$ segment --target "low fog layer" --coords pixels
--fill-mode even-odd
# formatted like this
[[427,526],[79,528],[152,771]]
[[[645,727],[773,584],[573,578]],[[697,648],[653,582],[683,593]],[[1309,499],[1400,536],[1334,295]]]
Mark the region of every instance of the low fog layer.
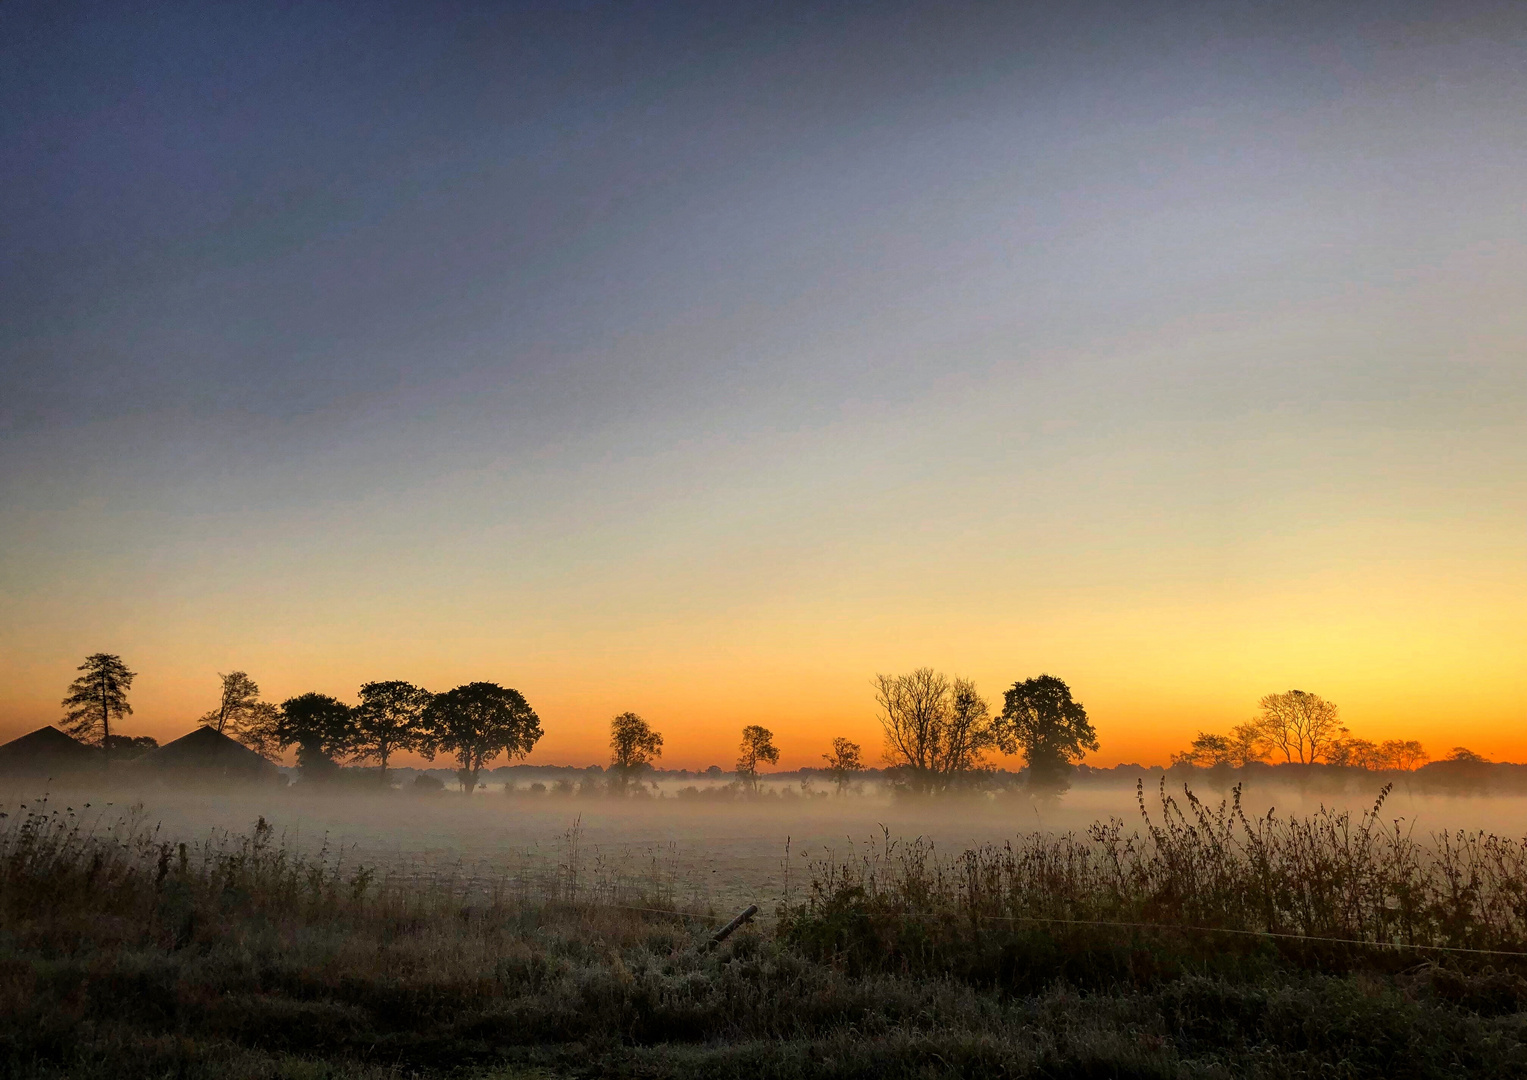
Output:
[[[223,832],[244,837],[262,816],[287,847],[311,856],[324,848],[350,868],[363,865],[391,874],[436,876],[459,881],[465,894],[499,887],[535,891],[553,877],[575,873],[592,889],[618,882],[638,892],[668,895],[678,904],[723,910],[758,902],[767,912],[789,887],[795,893],[809,883],[813,864],[830,854],[841,859],[856,847],[925,838],[946,856],[1025,833],[1078,831],[1113,816],[1132,826],[1142,823],[1133,779],[1144,781],[1146,807],[1159,822],[1161,772],[1078,784],[1058,799],[1036,801],[1026,796],[926,799],[896,798],[869,782],[857,794],[802,796],[798,782],[766,784],[764,799],[716,801],[677,797],[678,783],[660,783],[646,797],[574,796],[506,789],[497,783],[468,796],[454,790],[423,792],[407,787],[372,793],[283,787],[63,787],[43,781],[7,780],[0,802],[8,813],[45,804],[50,812],[72,813],[96,829],[109,829],[128,819],[172,842],[205,840]],[[1416,791],[1401,780],[1390,793],[1381,812],[1384,821],[1399,819],[1419,837],[1443,830],[1484,831],[1518,837],[1527,834],[1527,795],[1440,795]],[[1380,791],[1319,792],[1293,784],[1253,781],[1242,792],[1247,815],[1304,815],[1326,805],[1368,811]],[[1208,803],[1225,797],[1199,775],[1194,791]],[[1167,793],[1182,799],[1182,778],[1167,777]]]

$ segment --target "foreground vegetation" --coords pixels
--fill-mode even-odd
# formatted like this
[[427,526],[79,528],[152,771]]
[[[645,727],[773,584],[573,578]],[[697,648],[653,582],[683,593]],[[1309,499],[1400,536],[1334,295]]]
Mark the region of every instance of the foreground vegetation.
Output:
[[[792,1076],[1520,1076],[1527,1072],[1527,863],[1521,842],[1465,835],[1419,845],[1374,814],[1260,821],[1191,801],[1165,803],[1139,831],[1110,822],[1081,837],[1033,836],[945,861],[924,845],[883,841],[849,859],[817,866],[800,895],[786,895],[771,921],[709,948],[716,912],[674,913],[674,894],[658,880],[581,881],[574,834],[563,863],[543,878],[469,891],[452,880],[396,880],[325,854],[305,858],[283,849],[262,821],[250,835],[191,845],[166,842],[129,822],[104,830],[42,805],[0,821],[0,1067],[6,1075],[49,1077]],[[1461,952],[1375,947],[1374,943],[1492,950]]]

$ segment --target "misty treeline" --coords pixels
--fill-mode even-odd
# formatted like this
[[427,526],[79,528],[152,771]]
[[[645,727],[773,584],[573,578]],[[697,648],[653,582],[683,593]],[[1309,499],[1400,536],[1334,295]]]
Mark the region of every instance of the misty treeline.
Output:
[[[1265,695],[1259,702],[1259,715],[1232,728],[1227,735],[1200,731],[1187,750],[1173,756],[1172,766],[1211,769],[1243,769],[1252,765],[1279,762],[1290,765],[1323,765],[1377,771],[1414,771],[1431,759],[1419,741],[1393,739],[1377,742],[1352,736],[1341,721],[1338,706],[1316,694],[1298,690]],[[1455,747],[1446,760],[1464,762],[1484,762],[1481,756],[1463,747]]]
[[[219,704],[200,718],[200,722],[272,759],[295,746],[299,773],[305,780],[322,781],[338,773],[341,761],[375,764],[384,783],[392,756],[403,752],[417,753],[432,761],[440,753],[454,756],[463,788],[471,793],[485,764],[502,755],[524,758],[543,735],[538,716],[519,691],[490,682],[471,682],[437,694],[403,680],[366,682],[359,689],[355,706],[318,692],[303,693],[277,704],[261,700],[259,685],[243,670],[222,674]],[[64,700],[63,726],[72,734],[96,740],[108,753],[128,749],[111,725],[133,711],[126,695],[136,676],[118,656],[100,653],[87,657]]]
[[[385,784],[391,758],[402,753],[455,756],[462,788],[470,794],[486,764],[501,756],[524,759],[543,735],[539,717],[519,691],[489,682],[471,682],[438,694],[401,679],[363,683],[353,706],[323,693],[307,692],[276,703],[263,700],[258,683],[245,671],[222,673],[218,702],[199,721],[273,759],[294,747],[300,778],[316,782],[334,778],[344,763],[374,765]],[[1063,791],[1076,764],[1099,744],[1085,710],[1064,681],[1048,674],[1012,683],[996,713],[971,681],[920,668],[901,675],[877,675],[872,684],[884,738],[882,775],[899,791],[925,795],[989,787],[997,775],[991,754],[1023,755],[1030,786],[1049,791]],[[154,745],[153,739],[123,737],[112,728],[133,711],[127,695],[136,676],[118,655],[99,653],[87,657],[64,700],[64,728],[126,758]],[[639,714],[627,710],[611,719],[608,790],[615,794],[637,791],[664,751],[664,736]],[[759,793],[761,765],[778,763],[781,753],[771,729],[753,723],[742,727],[734,783],[743,793]],[[862,745],[838,735],[824,756],[825,771],[841,795],[867,769]]]

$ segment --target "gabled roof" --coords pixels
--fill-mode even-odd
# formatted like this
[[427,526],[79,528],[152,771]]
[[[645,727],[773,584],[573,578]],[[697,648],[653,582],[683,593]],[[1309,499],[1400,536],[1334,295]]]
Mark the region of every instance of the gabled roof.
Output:
[[0,772],[18,773],[70,771],[95,767],[101,765],[101,755],[98,749],[78,741],[56,727],[49,725],[38,729],[0,746]]
[[139,767],[194,774],[254,778],[274,778],[280,774],[275,765],[257,753],[209,726],[202,726],[190,733],[144,755],[138,761]]

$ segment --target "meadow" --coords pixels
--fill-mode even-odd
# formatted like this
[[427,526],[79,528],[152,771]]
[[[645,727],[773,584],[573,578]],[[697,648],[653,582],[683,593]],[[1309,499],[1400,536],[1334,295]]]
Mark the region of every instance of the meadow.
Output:
[[[330,795],[289,790],[69,792],[8,800],[0,827],[0,1060],[13,1076],[1154,1076],[1521,1076],[1527,1069],[1527,850],[1508,828],[1523,800],[1441,799],[1392,791],[1381,802],[1326,808],[1294,791],[1247,791],[1239,806],[1145,785],[1078,787],[1059,801],[921,802],[866,795],[696,804],[692,798],[582,799],[523,793]],[[762,915],[717,947],[709,935],[747,902]]]

